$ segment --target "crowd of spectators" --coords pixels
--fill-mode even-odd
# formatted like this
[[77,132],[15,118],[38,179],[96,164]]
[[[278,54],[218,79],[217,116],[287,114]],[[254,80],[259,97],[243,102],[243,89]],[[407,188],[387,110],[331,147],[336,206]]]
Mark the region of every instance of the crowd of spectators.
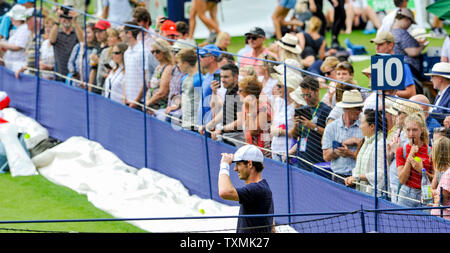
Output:
[[[125,21],[109,10],[115,21],[124,21],[123,26],[103,19],[88,23],[84,30],[77,21],[80,15],[72,10],[59,8],[54,18],[48,12],[40,13],[25,4],[18,3],[7,12],[15,29],[0,42],[0,48],[6,51],[3,56],[4,66],[15,72],[19,79],[21,72],[33,73],[36,67],[35,48],[40,51],[39,69],[54,71],[42,73],[42,78],[55,79],[100,94],[118,103],[147,113],[163,121],[169,121],[184,128],[239,147],[249,143],[258,146],[266,157],[313,172],[328,166],[328,178],[340,184],[371,194],[377,181],[377,188],[386,191],[386,198],[403,206],[417,206],[421,200],[420,191],[421,169],[425,168],[433,185],[436,205],[439,198],[438,185],[444,188],[444,203],[449,203],[449,188],[450,88],[450,63],[443,57],[442,62],[435,64],[431,72],[423,75],[420,55],[427,43],[423,40],[418,41],[407,30],[415,22],[412,11],[399,5],[390,29],[381,31],[385,22],[375,23],[380,30],[371,41],[378,54],[405,55],[404,72],[405,90],[386,90],[385,126],[381,109],[376,107],[377,93],[363,88],[354,79],[354,69],[348,57],[339,57],[339,47],[328,47],[323,32],[325,19],[319,15],[312,15],[304,32],[287,32],[282,36],[277,32],[278,41],[267,47],[265,30],[254,26],[245,35],[246,47],[240,51],[244,57],[235,57],[225,53],[230,43],[230,35],[214,26],[214,41],[198,49],[192,45],[192,32],[186,22],[175,22],[159,16],[153,31],[150,14],[145,7],[123,8],[120,17],[130,17]],[[427,78],[432,82],[436,97],[431,97],[419,83]],[[42,36],[37,36],[35,27],[41,27],[33,18],[42,15]],[[333,1],[337,11],[342,12],[343,1]],[[321,77],[305,74],[302,69],[317,72]],[[362,71],[370,81],[370,67]],[[316,14],[318,6],[311,5],[311,12]],[[102,18],[110,18],[107,8]],[[111,7],[119,1],[106,1]],[[338,33],[333,32],[333,44]],[[379,169],[375,176],[375,161]],[[364,15],[371,17],[370,9]],[[346,24],[341,16],[338,22]],[[375,158],[375,146],[379,154]],[[288,64],[274,64],[278,61]]]

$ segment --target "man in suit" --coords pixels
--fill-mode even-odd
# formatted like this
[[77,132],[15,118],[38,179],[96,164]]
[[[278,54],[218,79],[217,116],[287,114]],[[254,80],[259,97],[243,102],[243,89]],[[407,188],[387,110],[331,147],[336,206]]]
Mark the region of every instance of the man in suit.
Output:
[[439,62],[434,65],[431,72],[424,75],[431,76],[431,80],[433,84],[434,89],[438,90],[437,96],[434,102],[435,107],[430,110],[430,114],[442,125],[446,117],[450,116],[450,91],[449,87],[450,81],[450,63],[446,62]]

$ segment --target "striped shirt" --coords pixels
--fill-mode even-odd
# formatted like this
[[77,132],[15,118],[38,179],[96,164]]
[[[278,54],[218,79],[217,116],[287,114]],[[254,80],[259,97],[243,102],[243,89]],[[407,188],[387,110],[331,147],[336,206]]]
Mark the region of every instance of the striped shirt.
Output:
[[[148,64],[143,64],[143,57],[142,53],[143,49],[142,44],[138,42],[134,47],[129,46],[127,50],[125,51],[124,56],[124,64],[126,68],[125,75],[125,83],[126,99],[129,101],[135,101],[139,93],[143,87],[143,70],[148,71]],[[145,59],[147,59],[149,52],[145,48]]]
[[[365,175],[368,181],[361,181],[360,185],[356,185],[356,189],[362,192],[365,192],[369,194],[373,194],[373,188],[375,181],[375,134],[373,136],[366,138],[364,143],[361,147],[356,160],[356,165],[352,172],[352,175],[355,176]],[[378,147],[377,148],[377,189],[384,190],[385,183],[384,176],[384,154],[383,132],[379,132],[377,138]],[[372,187],[366,187],[367,184],[371,185]]]
[[[38,37],[34,36],[34,38],[30,40],[29,41],[26,48],[26,62],[27,62],[26,66],[30,68],[34,68],[37,69],[37,67],[35,63],[36,57],[36,48],[37,48],[39,52],[40,50],[39,46],[41,46],[43,42],[42,36],[39,40],[39,35]],[[31,70],[27,70],[25,73],[34,75],[36,72]]]
[[[56,72],[66,76],[69,72],[68,67],[68,61],[71,55],[73,49],[78,42],[78,39],[74,30],[67,34],[60,29],[57,36],[55,43],[52,43],[54,49],[55,63]],[[63,79],[57,76],[57,80],[61,80]]]

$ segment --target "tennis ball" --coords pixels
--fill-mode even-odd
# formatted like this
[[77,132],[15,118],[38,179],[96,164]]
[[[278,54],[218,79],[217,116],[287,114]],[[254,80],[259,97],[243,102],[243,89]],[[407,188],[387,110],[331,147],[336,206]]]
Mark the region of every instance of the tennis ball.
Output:
[[24,136],[25,139],[29,139],[30,137],[30,136],[27,132]]
[[413,158],[419,163],[421,162],[421,158],[416,156],[416,157]]
[[205,214],[205,210],[203,209],[199,209],[199,212],[203,214]]

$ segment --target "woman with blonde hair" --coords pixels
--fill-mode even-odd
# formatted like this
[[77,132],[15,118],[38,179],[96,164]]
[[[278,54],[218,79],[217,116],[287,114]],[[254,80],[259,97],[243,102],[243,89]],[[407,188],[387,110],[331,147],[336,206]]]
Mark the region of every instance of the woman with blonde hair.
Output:
[[93,62],[98,61],[97,68],[90,71],[95,75],[96,81],[97,86],[103,87],[106,78],[111,68],[108,68],[108,64],[112,62],[112,55],[114,46],[121,41],[118,30],[114,28],[108,28],[106,32],[107,36],[107,43],[108,47],[102,50],[99,56],[95,55],[93,57]]
[[405,146],[409,141],[406,134],[405,127],[405,120],[407,116],[413,113],[422,113],[422,108],[417,104],[412,102],[396,99],[392,104],[392,109],[398,114],[395,118],[395,132],[391,134],[392,138],[387,143],[387,156],[392,157],[392,161],[390,161],[389,178],[391,194],[391,202],[397,203],[399,190],[401,185],[399,181],[397,170],[396,157],[396,150],[400,147]]
[[108,98],[119,103],[123,103],[123,97],[125,77],[124,54],[128,47],[126,43],[118,43],[112,46],[112,61],[108,64],[110,68],[109,74],[106,75],[105,83],[103,92],[103,96]]
[[409,207],[416,207],[420,205],[421,195],[421,187],[422,169],[425,168],[429,178],[433,178],[433,173],[432,162],[430,158],[430,147],[428,146],[429,140],[429,135],[423,113],[415,112],[406,117],[404,121],[404,129],[406,132],[409,143],[397,148],[396,153],[396,161],[398,178],[401,185],[399,191],[397,204]]
[[[256,73],[258,77],[258,80],[262,83],[263,89],[262,87],[262,92],[266,94],[269,98],[269,99],[272,97],[273,93],[273,89],[276,84],[277,84],[277,80],[273,78],[272,79],[272,74],[277,73],[274,69],[275,63],[270,62],[266,61],[262,61],[256,68]],[[267,54],[262,57],[266,60],[275,61],[277,60],[274,56]]]
[[[432,191],[433,197],[433,206],[438,206],[441,204],[444,206],[450,206],[450,139],[446,137],[442,137],[437,140],[433,143],[432,157],[433,163],[433,167],[435,171],[435,175],[433,179],[434,182],[438,182],[438,186]],[[443,214],[445,219],[450,220],[450,209],[443,209]],[[432,209],[431,212],[432,215],[441,215],[441,209]],[[442,189],[442,204],[441,201],[441,187]]]
[[297,33],[299,44],[302,49],[301,55],[302,61],[302,65],[306,68],[310,67],[317,60],[323,60],[326,55],[326,41],[324,36],[319,33],[322,23],[320,19],[314,16],[309,21],[307,32],[303,32]]
[[[164,113],[164,109],[167,107],[168,95],[170,90],[170,86],[171,74],[174,63],[174,58],[171,45],[166,41],[162,39],[156,39],[153,44],[151,52],[159,64],[156,68],[148,86],[149,86],[146,95],[146,110],[150,115],[154,114],[152,109],[158,110],[162,113]],[[147,108],[149,107],[153,109]]]
[[229,33],[225,32],[220,32],[217,36],[215,44],[221,51],[227,51],[228,46],[230,45],[230,41],[231,37]]

